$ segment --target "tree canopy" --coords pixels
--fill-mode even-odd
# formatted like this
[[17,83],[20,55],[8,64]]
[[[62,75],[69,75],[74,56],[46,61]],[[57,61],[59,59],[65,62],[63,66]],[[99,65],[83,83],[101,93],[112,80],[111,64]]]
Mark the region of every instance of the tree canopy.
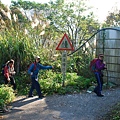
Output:
[[[68,4],[63,0],[57,0],[54,2],[52,1],[48,3],[44,4],[27,1],[20,0],[16,1],[12,1],[12,3],[9,8],[0,2],[0,26],[1,24],[0,31],[0,50],[2,51],[0,56],[0,60],[3,62],[9,60],[7,59],[14,58],[17,62],[17,71],[25,70],[24,65],[30,61],[31,61],[35,54],[38,54],[42,56],[45,61],[47,58],[52,60],[54,55],[61,52],[56,51],[55,49],[57,45],[62,37],[64,33],[67,33],[73,44],[75,48],[76,49],[86,41],[94,32],[100,28],[100,25],[98,21],[94,19],[94,13],[92,12],[88,12],[90,8],[86,6],[85,1],[86,0],[77,1],[77,4],[76,2],[72,2]],[[120,25],[119,24],[119,15],[120,13],[110,13],[108,17],[107,16],[106,24],[102,26]]]

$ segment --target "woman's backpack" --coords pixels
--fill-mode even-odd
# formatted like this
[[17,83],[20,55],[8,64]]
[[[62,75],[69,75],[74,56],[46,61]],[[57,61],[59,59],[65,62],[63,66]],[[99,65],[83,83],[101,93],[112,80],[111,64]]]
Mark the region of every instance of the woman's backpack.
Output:
[[94,58],[90,63],[90,68],[91,72],[95,72],[96,70],[96,62],[98,59],[99,58]]

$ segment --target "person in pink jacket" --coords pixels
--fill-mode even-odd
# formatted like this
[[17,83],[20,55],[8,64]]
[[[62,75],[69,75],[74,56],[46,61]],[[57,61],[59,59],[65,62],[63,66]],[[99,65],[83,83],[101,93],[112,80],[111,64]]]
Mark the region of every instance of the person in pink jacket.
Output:
[[97,81],[97,85],[94,90],[94,92],[98,95],[96,96],[102,97],[105,95],[101,94],[103,83],[103,75],[102,70],[106,69],[106,64],[107,63],[103,62],[104,55],[103,54],[99,54],[98,57],[98,58],[95,64],[95,72],[94,73]]

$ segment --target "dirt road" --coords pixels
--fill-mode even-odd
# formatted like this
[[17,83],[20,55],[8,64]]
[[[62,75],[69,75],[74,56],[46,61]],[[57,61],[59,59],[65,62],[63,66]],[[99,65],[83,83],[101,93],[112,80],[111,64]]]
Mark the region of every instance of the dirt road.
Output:
[[15,101],[12,105],[13,107],[11,111],[3,115],[3,120],[102,120],[102,116],[104,116],[116,103],[120,102],[120,88],[115,88],[117,89],[104,90],[103,93],[106,96],[102,97],[98,97],[93,93],[84,93],[69,95],[58,95],[48,96],[44,98],[41,100],[38,99],[37,96],[32,98],[26,98],[25,96],[17,98],[16,103]]

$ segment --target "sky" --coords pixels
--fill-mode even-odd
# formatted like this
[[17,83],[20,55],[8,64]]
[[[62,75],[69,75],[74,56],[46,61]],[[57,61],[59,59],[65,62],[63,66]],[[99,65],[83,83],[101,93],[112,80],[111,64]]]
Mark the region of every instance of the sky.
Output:
[[113,11],[113,7],[117,6],[117,7],[120,11],[120,0],[90,0],[89,6],[90,4],[90,6],[94,6],[94,10],[93,8],[95,14],[97,15],[100,22],[103,22],[108,14],[108,12]]
[[[103,22],[108,14],[109,11],[113,10],[113,7],[117,6],[117,7],[120,11],[120,0],[89,0],[89,2],[87,3],[89,6],[93,6],[93,8],[94,6],[93,11],[95,15],[99,21],[99,22]],[[40,3],[46,3],[50,1],[50,0],[26,0],[29,1],[33,1],[37,3],[37,2]],[[1,0],[1,2],[7,5],[10,5],[11,1],[12,0]],[[71,0],[65,0],[68,1],[73,1]],[[52,0],[53,1],[55,0]]]

